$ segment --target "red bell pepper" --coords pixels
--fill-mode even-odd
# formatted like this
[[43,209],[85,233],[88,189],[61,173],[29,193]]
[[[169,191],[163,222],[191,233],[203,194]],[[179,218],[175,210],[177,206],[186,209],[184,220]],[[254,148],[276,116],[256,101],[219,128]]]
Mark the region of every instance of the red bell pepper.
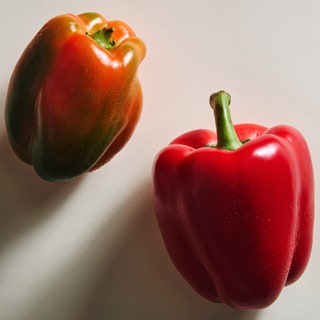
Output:
[[303,136],[294,128],[282,125],[268,129],[260,125],[248,124],[232,125],[229,108],[230,96],[222,91],[212,95],[210,101],[214,110],[217,133],[207,130],[196,130],[183,134],[158,153],[154,163],[153,172],[155,207],[156,215],[164,242],[172,261],[183,276],[198,293],[211,301],[224,302],[235,309],[258,309],[266,307],[275,301],[284,286],[295,282],[304,271],[310,256],[313,234],[314,206],[314,191],[313,172],[310,154]]
[[77,16],[70,14],[57,16],[46,23],[29,44],[18,61],[11,78],[8,90],[5,115],[8,136],[13,149],[20,159],[33,166],[40,177],[47,180],[53,181],[70,179],[85,172],[95,170],[111,159],[126,143],[131,136],[139,118],[142,106],[142,92],[137,76],[137,70],[140,63],[144,58],[146,51],[143,41],[136,37],[135,33],[126,23],[119,21],[108,21],[99,13],[86,13]]

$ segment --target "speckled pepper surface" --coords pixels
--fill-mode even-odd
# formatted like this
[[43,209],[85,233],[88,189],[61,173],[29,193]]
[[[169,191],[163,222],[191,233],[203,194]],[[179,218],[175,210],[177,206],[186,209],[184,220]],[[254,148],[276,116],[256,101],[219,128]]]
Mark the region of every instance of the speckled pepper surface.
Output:
[[191,131],[180,136],[159,152],[154,163],[153,172],[155,211],[165,245],[174,264],[191,286],[204,297],[214,302],[223,302],[236,309],[258,309],[266,307],[273,303],[285,286],[297,280],[305,269],[311,252],[313,233],[314,207],[314,189],[313,172],[310,154],[305,140],[297,130],[289,126],[280,125],[269,129],[256,124],[240,124],[233,126],[229,110],[230,96],[223,91],[212,95],[210,100],[215,113],[217,133],[202,129]]
[[69,14],[58,16],[47,22],[28,45],[17,63],[10,80],[6,101],[5,114],[7,132],[12,148],[21,160],[34,166],[36,172],[42,179],[53,181],[66,180],[96,169],[111,159],[126,143],[132,135],[140,116],[142,105],[142,91],[137,76],[137,70],[146,53],[145,44],[126,23],[119,21],[108,21],[99,13],[87,13],[78,15]]

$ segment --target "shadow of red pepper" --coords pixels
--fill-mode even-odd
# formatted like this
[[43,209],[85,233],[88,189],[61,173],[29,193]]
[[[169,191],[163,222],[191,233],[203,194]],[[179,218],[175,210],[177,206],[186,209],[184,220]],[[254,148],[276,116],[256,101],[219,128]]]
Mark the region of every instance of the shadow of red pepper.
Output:
[[[88,295],[82,306],[81,316],[76,320],[99,319],[127,319],[130,314],[130,319],[156,319],[163,320],[167,319],[184,320],[199,319],[222,320],[255,320],[260,311],[237,311],[223,304],[209,302],[196,293],[184,280],[174,267],[164,246],[154,214],[151,182],[146,182],[135,189],[130,197],[123,200],[123,204],[113,215],[113,219],[106,224],[101,226],[101,230],[96,233],[100,240],[100,246],[105,248],[105,254],[90,255],[90,259],[96,260],[99,268],[92,278],[88,287]],[[111,238],[107,235],[111,228],[115,231]]]

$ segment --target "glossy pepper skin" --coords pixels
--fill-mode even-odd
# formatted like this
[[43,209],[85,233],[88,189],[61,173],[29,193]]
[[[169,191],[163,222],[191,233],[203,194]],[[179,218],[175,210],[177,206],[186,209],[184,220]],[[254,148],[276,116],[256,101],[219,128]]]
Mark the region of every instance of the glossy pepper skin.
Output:
[[20,159],[33,166],[40,177],[49,181],[67,180],[88,171],[95,170],[111,159],[125,144],[133,133],[140,115],[142,106],[142,91],[137,76],[137,70],[146,53],[145,45],[128,25],[120,21],[108,21],[99,13],[87,13],[78,15],[67,14],[56,17],[47,22],[25,49],[14,70],[9,84],[5,112],[6,126],[9,139],[13,149]]
[[154,163],[153,174],[155,210],[161,233],[168,252],[173,262],[182,275],[199,294],[212,301],[223,302],[236,309],[258,309],[266,307],[273,303],[285,285],[291,284],[298,279],[303,272],[309,259],[312,244],[314,212],[314,192],[313,171],[309,150],[303,137],[295,128],[281,125],[268,129],[260,125],[248,124],[232,125],[229,110],[230,96],[223,91],[212,95],[210,100],[214,110],[217,129],[217,134],[208,130],[196,130],[183,134],[158,153]]

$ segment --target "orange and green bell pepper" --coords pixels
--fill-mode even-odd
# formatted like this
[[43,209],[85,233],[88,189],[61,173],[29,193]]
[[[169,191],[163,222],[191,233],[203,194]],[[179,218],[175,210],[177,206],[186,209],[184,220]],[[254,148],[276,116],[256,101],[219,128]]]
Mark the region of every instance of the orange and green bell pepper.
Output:
[[108,21],[98,13],[86,13],[78,15],[67,14],[55,17],[46,23],[25,49],[14,70],[9,84],[5,112],[6,127],[11,146],[19,158],[25,162],[32,165],[39,176],[50,181],[66,180],[96,169],[111,159],[126,143],[133,133],[139,118],[142,106],[142,91],[137,76],[137,70],[146,53],[145,44],[126,23],[119,21]]
[[309,259],[312,245],[314,213],[314,189],[313,172],[310,154],[305,139],[294,127],[281,125],[270,128],[254,124],[240,124],[233,126],[229,110],[230,96],[224,91],[212,95],[210,101],[215,113],[217,134],[210,130],[198,129],[181,135],[160,151],[155,160],[153,172],[155,207],[156,215],[165,245],[173,262],[182,275],[199,294],[212,301],[225,303],[236,309],[257,309],[266,307],[275,301],[283,287],[296,281],[304,271]]

